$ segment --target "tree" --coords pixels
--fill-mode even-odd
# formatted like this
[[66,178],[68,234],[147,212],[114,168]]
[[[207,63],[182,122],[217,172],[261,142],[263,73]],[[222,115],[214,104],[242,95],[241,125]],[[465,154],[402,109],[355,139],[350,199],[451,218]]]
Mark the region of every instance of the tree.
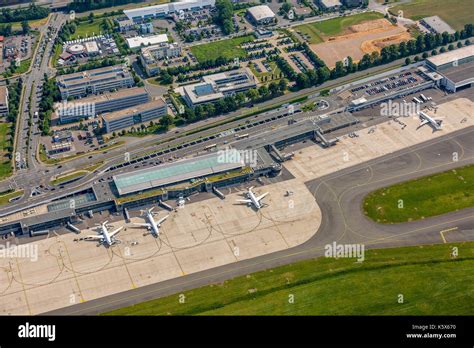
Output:
[[168,84],[172,84],[173,82],[173,77],[167,72],[166,72],[161,75],[161,83],[166,85]]
[[90,12],[88,16],[89,23],[92,23],[94,19],[94,13],[92,12]]
[[23,20],[21,23],[23,35],[24,33],[25,35],[29,33],[30,29],[30,28],[29,24],[27,20]]
[[279,80],[278,86],[280,91],[283,92],[287,89],[287,81],[283,78]]
[[275,95],[279,92],[279,88],[277,83],[273,82],[270,83],[268,88],[271,94],[271,95]]
[[405,60],[405,65],[408,65],[412,63],[410,62],[412,62],[410,57],[407,57]]

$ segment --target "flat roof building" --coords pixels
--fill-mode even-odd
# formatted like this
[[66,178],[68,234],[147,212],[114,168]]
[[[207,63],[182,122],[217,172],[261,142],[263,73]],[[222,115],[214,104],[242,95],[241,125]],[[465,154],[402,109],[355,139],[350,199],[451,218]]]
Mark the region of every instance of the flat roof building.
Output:
[[154,45],[168,42],[168,38],[167,34],[157,34],[159,35],[143,36],[134,36],[136,37],[126,39],[128,45],[130,49],[138,49],[144,46]]
[[342,6],[341,2],[338,0],[316,0],[316,2],[319,8],[323,10],[333,10],[337,9]]
[[470,45],[434,56],[432,56],[426,59],[426,62],[429,67],[436,71],[451,67],[454,65],[458,65],[474,60],[474,45]]
[[7,116],[9,112],[8,99],[8,88],[5,86],[0,86],[0,116]]
[[434,34],[438,33],[440,34],[444,32],[446,32],[449,34],[454,34],[455,30],[438,16],[429,16],[431,17],[427,17],[420,20],[420,23],[431,32]]
[[152,6],[145,7],[127,10],[124,10],[124,13],[127,17],[135,22],[140,22],[147,19],[152,18],[163,18],[171,14],[176,13],[183,11],[198,10],[204,8],[209,8],[215,6],[215,0],[186,0],[184,1],[174,2]]
[[200,178],[236,169],[243,168],[245,164],[238,151],[234,149],[226,150],[226,155],[222,157],[221,153],[217,152],[188,159],[184,159],[173,163],[159,165],[152,168],[141,169],[130,173],[126,173],[113,176],[113,180],[119,195],[124,195],[140,191],[166,186],[183,182],[188,180]]
[[180,92],[189,107],[194,107],[198,105],[217,101],[227,96],[232,95],[238,92],[243,92],[256,87],[256,83],[255,76],[251,73],[249,69],[239,69],[206,76],[203,77],[203,82],[188,85],[181,88]]
[[153,76],[159,73],[160,69],[160,61],[171,58],[178,57],[181,55],[181,47],[176,43],[164,43],[155,45],[142,48],[140,54],[140,59],[143,66],[148,76]]
[[109,92],[84,98],[79,101],[70,102],[64,101],[61,103],[57,103],[55,107],[61,123],[75,122],[81,119],[94,116],[101,113],[114,111],[145,103],[149,101],[149,96],[144,87],[134,87],[130,88],[122,89],[116,92]]
[[248,8],[247,11],[249,17],[251,21],[258,25],[267,24],[271,23],[274,21],[275,17],[275,13],[271,10],[269,6],[265,5],[258,5],[260,6],[256,6]]
[[455,92],[462,88],[467,88],[474,85],[474,46],[465,46],[465,47],[427,58],[426,61],[426,67],[432,70],[434,73],[426,74],[440,87],[442,87],[451,92]]
[[134,82],[133,77],[126,67],[122,65],[117,65],[80,72],[66,75],[62,75],[57,78],[57,83],[63,100],[69,97],[79,97],[86,96],[89,94],[97,94],[101,92],[124,88],[133,86]]
[[139,105],[117,111],[102,114],[102,121],[107,133],[108,133],[126,128],[142,123],[150,121],[163,116],[167,114],[167,104],[160,98]]

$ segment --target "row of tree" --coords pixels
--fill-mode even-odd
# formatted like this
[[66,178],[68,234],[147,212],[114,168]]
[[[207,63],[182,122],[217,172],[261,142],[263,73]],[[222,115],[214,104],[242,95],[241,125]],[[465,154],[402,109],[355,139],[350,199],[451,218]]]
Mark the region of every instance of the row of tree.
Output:
[[44,74],[43,95],[40,103],[40,107],[39,118],[40,122],[39,127],[42,132],[42,135],[49,135],[50,133],[51,114],[52,114],[55,103],[60,101],[61,97],[59,89],[56,83],[54,78],[48,79],[47,74]]
[[4,23],[19,22],[26,20],[33,20],[45,18],[49,15],[50,11],[48,8],[44,7],[37,6],[33,3],[27,8],[18,8],[13,10],[9,8],[7,8],[0,10],[0,23]]
[[131,3],[138,3],[146,1],[144,0],[75,0],[68,5],[68,10],[73,10],[77,12],[84,12],[104,8],[108,7],[112,7],[126,4]]

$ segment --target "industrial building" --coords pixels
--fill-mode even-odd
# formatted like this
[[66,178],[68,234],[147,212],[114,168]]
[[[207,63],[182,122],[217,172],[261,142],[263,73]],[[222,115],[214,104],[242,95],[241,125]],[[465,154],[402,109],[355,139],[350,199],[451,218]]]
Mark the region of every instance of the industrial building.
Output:
[[443,32],[447,32],[449,34],[454,34],[455,30],[438,16],[429,16],[431,17],[427,17],[420,20],[420,24],[422,25],[432,33],[435,34],[437,33],[442,34]]
[[5,86],[0,86],[0,116],[7,116],[9,112],[8,99],[8,88]]
[[134,81],[133,77],[126,67],[122,65],[117,65],[59,76],[57,82],[57,83],[63,100],[69,97],[81,97],[86,96],[89,94],[97,94],[101,92],[110,91],[116,89],[124,88],[133,86]]
[[126,108],[145,103],[149,101],[149,96],[144,87],[133,87],[110,93],[106,93],[83,98],[79,101],[58,103],[56,106],[56,112],[58,115],[61,123],[75,122],[81,119],[94,116],[105,112],[109,112]]
[[217,101],[220,99],[238,92],[243,92],[256,87],[256,81],[255,76],[251,73],[249,69],[241,69],[205,76],[203,78],[203,82],[188,85],[178,89],[189,107],[194,107],[198,105]]
[[187,0],[183,1],[169,3],[139,8],[127,10],[124,10],[124,14],[131,20],[135,22],[140,22],[145,20],[149,18],[163,18],[171,14],[175,13],[179,13],[181,11],[187,11],[198,10],[200,9],[214,7],[215,3],[215,0]]
[[437,85],[451,92],[456,92],[458,89],[471,87],[474,83],[474,46],[465,46],[465,47],[448,52],[435,56],[430,57],[426,59],[426,66],[434,72],[428,75],[435,81]]
[[148,76],[153,76],[159,73],[160,69],[160,61],[171,58],[178,57],[181,55],[181,47],[176,43],[161,43],[161,44],[145,47],[141,49],[140,58],[142,64]]
[[342,5],[340,1],[338,0],[316,0],[316,2],[318,6],[321,10],[335,10],[339,9]]
[[128,47],[133,50],[138,49],[144,46],[155,45],[168,42],[168,38],[167,34],[156,34],[158,35],[144,36],[137,36],[130,38],[126,39]]
[[102,116],[103,125],[107,133],[115,131],[153,120],[167,114],[167,104],[161,99],[157,99],[136,106],[108,113],[104,113]]
[[269,6],[265,5],[261,5],[257,6],[251,7],[247,10],[247,14],[249,18],[254,24],[259,25],[269,24],[274,22],[275,17],[275,13],[271,10]]

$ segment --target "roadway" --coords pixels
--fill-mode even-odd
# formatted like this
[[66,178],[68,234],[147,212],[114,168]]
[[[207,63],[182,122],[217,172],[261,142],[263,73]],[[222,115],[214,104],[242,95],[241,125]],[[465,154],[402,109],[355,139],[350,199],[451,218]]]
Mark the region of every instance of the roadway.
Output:
[[[400,182],[474,163],[474,126],[452,133],[337,172],[305,183],[322,210],[322,222],[318,230],[310,240],[294,248],[219,267],[131,290],[46,313],[48,315],[92,315],[192,289],[197,287],[220,282],[238,276],[303,260],[323,256],[325,245],[335,242],[342,244],[362,243],[368,248],[383,248],[474,240],[474,207],[414,222],[388,225],[381,225],[367,219],[360,210],[363,197],[373,190]],[[453,152],[459,153],[459,161],[453,161]],[[263,208],[261,215],[267,214]]]

